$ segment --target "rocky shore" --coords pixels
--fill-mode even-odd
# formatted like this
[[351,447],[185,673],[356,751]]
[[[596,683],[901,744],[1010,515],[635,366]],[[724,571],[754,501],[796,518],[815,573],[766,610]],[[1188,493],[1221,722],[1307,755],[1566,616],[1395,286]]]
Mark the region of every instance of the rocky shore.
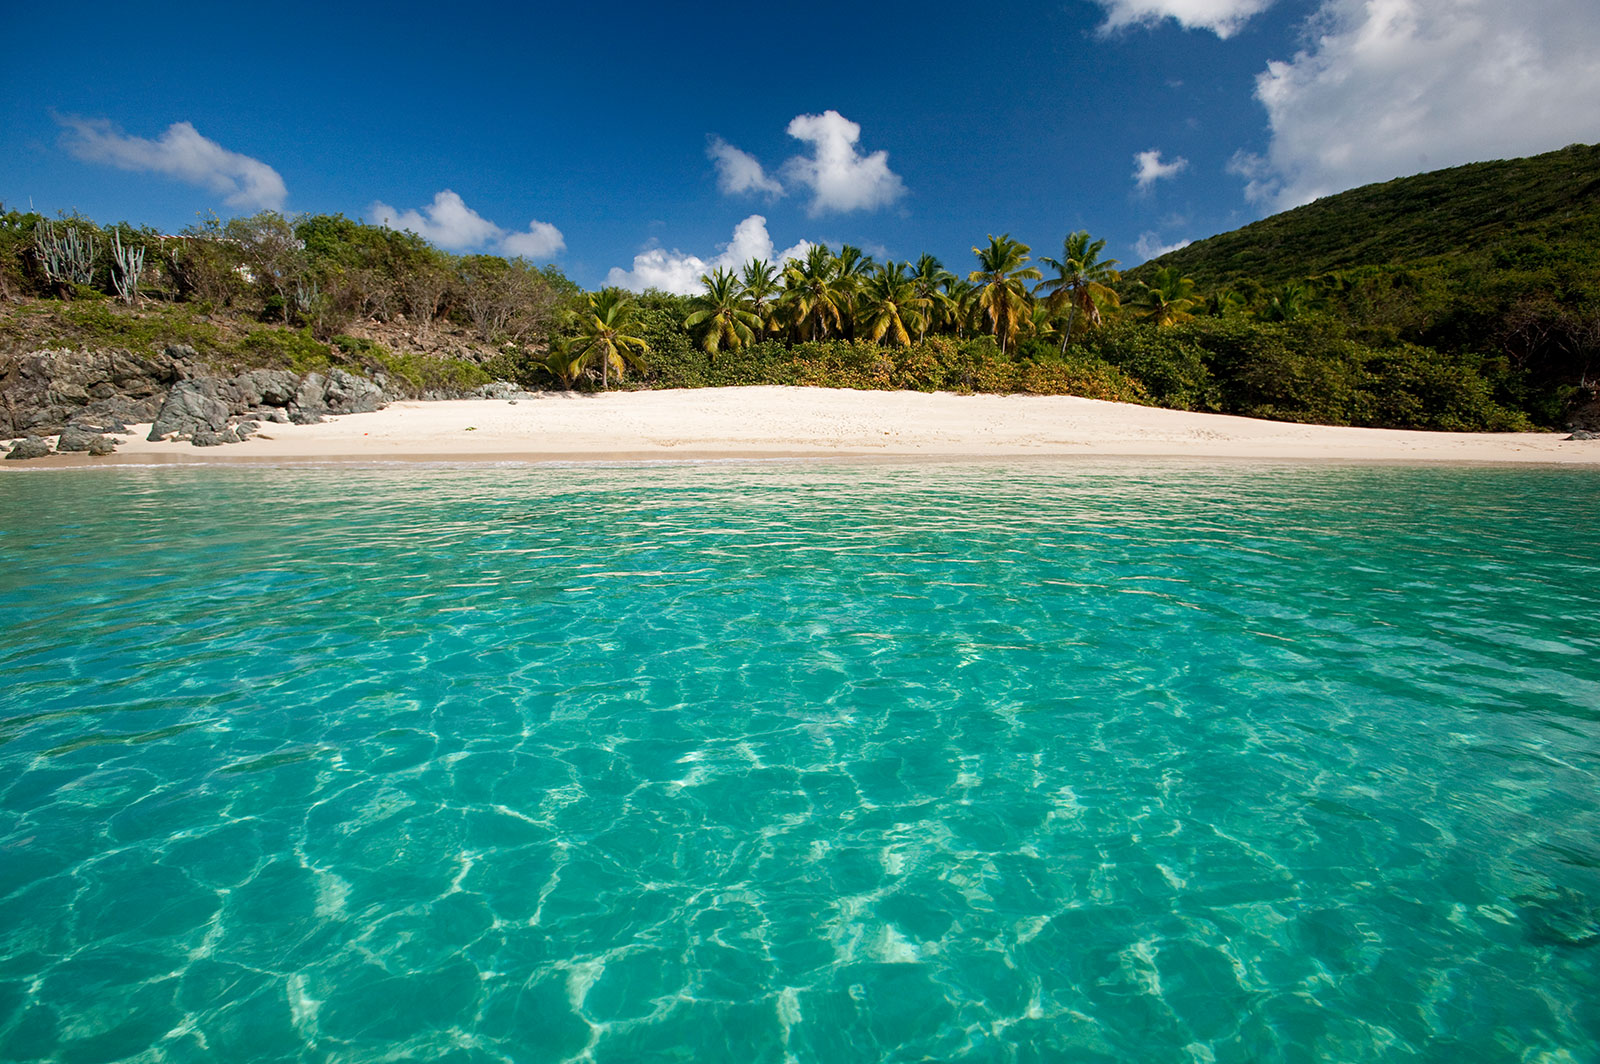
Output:
[[[364,378],[341,369],[300,374],[285,370],[255,370],[223,376],[198,361],[193,348],[172,345],[155,357],[143,356],[124,350],[97,351],[41,350],[0,360],[0,439],[20,439],[4,457],[23,460],[61,452],[111,453],[130,423],[151,424],[148,440],[187,441],[198,447],[240,442],[265,422],[316,424],[326,416],[377,411],[398,397],[385,380]],[[58,436],[53,449],[46,437]]]

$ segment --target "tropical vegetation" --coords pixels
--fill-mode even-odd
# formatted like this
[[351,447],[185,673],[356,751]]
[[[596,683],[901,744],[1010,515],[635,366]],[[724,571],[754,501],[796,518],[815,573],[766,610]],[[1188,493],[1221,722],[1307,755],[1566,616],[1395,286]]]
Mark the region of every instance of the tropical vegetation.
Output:
[[505,377],[531,387],[596,388],[775,384],[1080,394],[1191,409],[1340,424],[1485,430],[1559,426],[1600,415],[1595,380],[1600,328],[1600,148],[1576,147],[1527,160],[1481,164],[1351,191],[1189,246],[1123,273],[1089,232],[1067,233],[1057,255],[1040,255],[1008,233],[986,237],[963,270],[925,253],[913,261],[877,260],[858,247],[811,246],[787,262],[753,261],[702,275],[698,295],[579,290],[554,267],[484,255],[449,256],[416,236],[331,216],[206,219],[175,236],[85,220],[0,211],[0,350],[47,343],[93,343],[138,349],[183,342],[217,363],[314,367],[336,364],[395,377],[425,395]]

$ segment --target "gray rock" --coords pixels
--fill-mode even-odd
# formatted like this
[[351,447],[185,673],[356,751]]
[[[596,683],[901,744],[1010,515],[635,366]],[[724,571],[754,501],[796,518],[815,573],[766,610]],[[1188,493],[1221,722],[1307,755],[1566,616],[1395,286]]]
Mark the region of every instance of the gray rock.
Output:
[[214,395],[229,405],[231,414],[238,416],[266,407],[284,407],[293,401],[301,380],[287,370],[254,370],[216,383]]
[[104,435],[98,435],[91,439],[87,452],[92,456],[105,456],[115,452],[117,444],[111,437]]
[[1564,439],[1576,441],[1593,440],[1600,440],[1600,432],[1596,432],[1582,429],[1577,429]]
[[0,355],[0,438],[58,433],[73,421],[93,423],[151,421],[157,415],[169,389],[184,376],[179,363],[165,356],[147,358],[122,350],[96,351],[40,350],[22,354]]
[[328,414],[343,414],[373,412],[384,406],[384,390],[375,382],[340,369],[334,369],[329,374],[325,385],[324,396]]
[[241,441],[259,430],[259,423],[254,420],[244,420],[233,426],[233,429]]
[[220,431],[201,430],[194,433],[191,438],[192,444],[197,447],[218,446],[225,444],[240,442],[240,438],[232,428],[225,428]]
[[14,444],[6,456],[6,460],[23,460],[44,457],[52,453],[49,443],[43,438],[31,435]]
[[56,445],[56,453],[79,452],[90,452],[93,442],[104,438],[103,434],[73,425],[69,425],[60,435]]
[[149,441],[160,441],[174,435],[192,436],[201,432],[219,433],[227,427],[229,412],[228,406],[209,392],[214,392],[214,382],[201,379],[181,381],[172,388],[155,419],[148,437]]
[[291,422],[298,424],[312,424],[320,422],[322,414],[327,411],[327,380],[322,374],[314,372],[306,375],[301,381],[288,406]]

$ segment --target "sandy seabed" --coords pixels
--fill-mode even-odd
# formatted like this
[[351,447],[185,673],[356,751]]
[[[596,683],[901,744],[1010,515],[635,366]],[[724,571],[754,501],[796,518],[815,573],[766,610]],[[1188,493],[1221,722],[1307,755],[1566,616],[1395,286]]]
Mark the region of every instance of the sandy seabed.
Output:
[[186,442],[149,443],[147,426],[135,426],[115,455],[98,458],[75,454],[2,464],[10,469],[118,464],[352,461],[514,461],[545,462],[797,457],[980,458],[1098,455],[1246,459],[1400,462],[1550,463],[1600,466],[1600,441],[1565,441],[1565,433],[1453,433],[1305,425],[1162,409],[1065,396],[965,395],[785,387],[747,387],[584,394],[550,392],[516,400],[400,402],[374,413],[342,416],[310,427],[262,423],[259,434],[242,443],[201,449]]

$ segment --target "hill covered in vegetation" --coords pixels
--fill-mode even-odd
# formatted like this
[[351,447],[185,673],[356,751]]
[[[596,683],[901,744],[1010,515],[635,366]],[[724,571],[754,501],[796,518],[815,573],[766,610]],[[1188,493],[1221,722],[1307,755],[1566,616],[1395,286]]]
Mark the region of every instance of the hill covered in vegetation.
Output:
[[1240,283],[1280,284],[1358,268],[1391,268],[1466,259],[1501,268],[1523,263],[1568,264],[1594,272],[1600,265],[1600,145],[1576,145],[1529,158],[1476,163],[1366,186],[1333,195],[1171,252],[1129,274],[1142,277],[1161,267],[1174,267],[1207,290]]

